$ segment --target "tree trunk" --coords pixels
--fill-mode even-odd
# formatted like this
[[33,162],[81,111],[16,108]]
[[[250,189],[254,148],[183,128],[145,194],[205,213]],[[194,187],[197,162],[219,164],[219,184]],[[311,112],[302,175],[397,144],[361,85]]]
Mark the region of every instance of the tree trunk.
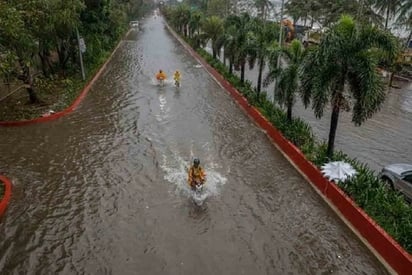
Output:
[[388,5],[387,9],[385,23],[385,30],[387,30],[388,26],[389,17],[390,13],[390,8]]
[[65,72],[67,59],[67,50],[65,44],[64,46],[64,41],[60,41],[58,46],[57,49],[57,50],[59,61],[60,66],[62,70],[63,76],[65,76]]
[[394,70],[393,70],[390,75],[389,84],[389,88],[391,88],[393,84],[393,81],[395,73]]
[[31,104],[39,103],[39,100],[35,92],[33,85],[33,77],[30,71],[30,67],[24,64],[24,63],[21,59],[19,62],[21,67],[22,67],[23,74],[19,76],[19,79],[24,81],[23,82],[27,85],[26,91],[27,90],[29,96],[29,100]]
[[215,47],[213,46],[213,42],[212,45],[212,51],[213,59],[216,59],[217,57],[217,55]]
[[40,51],[38,54],[41,61],[41,68],[44,76],[47,77],[49,76],[49,73],[47,69],[48,64],[47,64],[46,60],[46,56],[44,56]]
[[327,156],[331,159],[333,155],[335,138],[338,122],[340,112],[340,108],[338,104],[335,105],[337,106],[333,106],[333,110],[332,110],[330,127],[328,143],[327,152]]
[[223,48],[223,64],[226,68],[226,50],[227,49]]
[[411,32],[409,34],[408,39],[406,45],[406,49],[408,49],[410,41],[411,41],[412,37],[412,29]]
[[245,64],[246,66],[245,62],[242,62],[241,67],[241,82],[244,83],[245,75]]
[[50,61],[50,55],[48,51],[49,50],[43,50],[38,53],[38,54],[40,58],[42,66],[42,71],[44,76],[47,77],[51,74],[49,73],[54,73],[53,67]]
[[229,72],[232,76],[233,72],[233,62],[232,58],[229,58]]
[[262,77],[264,67],[265,63],[262,57],[261,59],[260,57],[259,64],[258,76],[257,83],[257,89],[258,97],[259,99],[259,95],[261,91]]
[[287,105],[287,119],[290,123],[292,120],[292,114],[293,102],[289,102]]
[[35,104],[35,103],[39,103],[39,100],[36,94],[32,85],[30,85],[27,89],[26,87],[27,93],[28,91],[30,103]]

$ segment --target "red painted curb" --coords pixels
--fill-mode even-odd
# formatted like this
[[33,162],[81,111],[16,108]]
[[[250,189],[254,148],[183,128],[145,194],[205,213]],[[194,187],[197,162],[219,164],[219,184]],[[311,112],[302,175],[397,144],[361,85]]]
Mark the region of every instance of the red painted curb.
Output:
[[372,252],[382,261],[399,274],[411,274],[412,266],[412,256],[407,252],[390,236],[335,184],[327,180],[316,166],[306,159],[302,152],[282,135],[256,108],[250,105],[245,97],[238,91],[218,72],[211,66],[166,24],[167,27],[172,34],[195,59],[199,61],[221,86],[233,96],[236,101],[259,126],[266,131],[266,133],[287,158],[319,193],[328,202],[333,205],[334,209],[340,218],[351,224],[351,228],[357,235],[366,240]]
[[11,182],[7,177],[0,175],[0,184],[3,184],[5,188],[5,191],[3,197],[0,201],[0,218],[2,217],[4,213],[11,198],[11,194],[12,186]]
[[[70,106],[63,110],[59,112],[52,114],[48,116],[35,118],[30,120],[12,121],[0,121],[0,126],[7,127],[23,126],[26,125],[51,121],[59,118],[70,113],[76,109],[80,104],[83,100],[95,82],[100,76],[104,70],[114,54],[116,52],[122,41],[121,39],[117,45],[105,62],[98,71],[89,82],[88,82],[79,95]],[[131,32],[131,28],[125,35],[126,36]]]

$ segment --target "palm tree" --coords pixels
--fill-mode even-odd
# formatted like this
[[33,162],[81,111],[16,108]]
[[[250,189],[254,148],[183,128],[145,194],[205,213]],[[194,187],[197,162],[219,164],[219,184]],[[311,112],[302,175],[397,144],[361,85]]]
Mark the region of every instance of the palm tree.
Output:
[[412,36],[412,1],[407,0],[403,0],[402,3],[402,4],[399,9],[399,12],[398,23],[402,24],[408,27],[410,31],[407,41],[406,47],[408,47],[409,43],[410,40],[411,42]]
[[248,13],[242,13],[240,16],[232,15],[226,18],[226,26],[232,26],[234,31],[234,42],[235,46],[234,51],[234,60],[235,66],[240,67],[241,73],[241,81],[243,84],[245,77],[245,68],[250,47],[249,43],[249,39],[251,34],[250,29],[250,21],[251,19]]
[[306,27],[306,23],[308,15],[308,11],[307,6],[308,8],[308,3],[307,1],[295,0],[289,0],[285,5],[285,13],[292,17],[294,23],[300,19],[304,19],[304,24]]
[[278,36],[279,36],[279,26],[275,24],[266,22],[260,19],[256,18],[251,21],[251,32],[249,43],[249,61],[251,69],[254,67],[256,60],[258,64],[257,94],[258,99],[261,91],[263,70],[270,52],[269,50]]
[[223,33],[224,28],[223,27],[223,20],[220,18],[216,16],[210,16],[212,17],[207,17],[203,22],[202,27],[203,33],[204,31],[205,40],[211,40],[212,46],[213,59],[214,58],[216,58],[219,50],[218,47],[218,43],[217,43],[219,38]]
[[259,10],[260,16],[261,19],[266,20],[269,9],[273,8],[273,3],[269,0],[254,0],[255,7]]
[[397,12],[399,8],[401,5],[402,0],[376,0],[376,2],[375,6],[380,14],[385,14],[385,29],[389,28],[388,27],[389,19],[393,17]]
[[174,10],[172,18],[177,28],[181,34],[187,37],[188,35],[188,27],[190,20],[191,16],[191,12],[190,8],[186,5],[182,4],[184,5],[180,5]]
[[301,77],[301,89],[303,101],[306,108],[311,102],[317,118],[323,117],[324,110],[328,103],[331,105],[331,119],[327,152],[328,156],[332,157],[340,110],[352,110],[352,120],[356,125],[360,125],[378,111],[385,99],[385,86],[382,79],[377,70],[378,63],[384,54],[387,60],[393,60],[397,54],[397,47],[394,37],[390,34],[375,27],[364,25],[357,25],[350,16],[342,16],[338,23],[332,26],[321,41],[319,46],[308,53],[304,62]]
[[232,74],[233,72],[233,68],[235,60],[236,51],[237,47],[236,42],[237,30],[234,25],[229,24],[227,18],[224,23],[224,30],[223,35],[220,36],[217,42],[217,48],[220,49],[223,47],[224,51],[223,58],[223,62],[225,66],[226,64],[226,59],[228,59],[229,63],[229,73]]
[[192,38],[200,29],[203,16],[203,14],[199,11],[195,11],[190,14],[190,19],[188,24],[189,26],[189,37]]
[[[290,46],[281,48],[275,48],[270,60],[270,69],[265,79],[264,84],[266,86],[277,78],[276,87],[276,91],[275,98],[280,105],[286,105],[287,109],[287,117],[290,122],[292,119],[292,109],[295,102],[295,96],[299,88],[300,83],[299,79],[300,75],[299,73],[305,56],[305,50],[301,42],[295,39],[291,42]],[[284,61],[283,67],[277,69],[277,62],[279,53]]]

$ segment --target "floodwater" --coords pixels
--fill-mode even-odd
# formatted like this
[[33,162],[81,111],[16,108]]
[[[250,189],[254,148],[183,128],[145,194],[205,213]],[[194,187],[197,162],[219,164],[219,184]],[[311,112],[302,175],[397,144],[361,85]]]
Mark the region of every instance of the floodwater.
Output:
[[[0,274],[328,274],[387,274],[385,269],[276,149],[261,130],[252,123],[233,101],[172,37],[165,28],[161,17],[152,17],[143,22],[140,32],[133,32],[124,40],[105,71],[79,108],[72,114],[56,121],[24,127],[0,129],[0,171],[12,179],[14,185],[13,196],[5,217],[0,221]],[[186,168],[194,156],[200,158],[208,176],[206,190],[208,197],[200,207],[193,204],[186,182]],[[152,77],[159,68],[171,75],[174,69],[182,70],[182,86],[176,89],[170,82],[163,87],[158,87]]]

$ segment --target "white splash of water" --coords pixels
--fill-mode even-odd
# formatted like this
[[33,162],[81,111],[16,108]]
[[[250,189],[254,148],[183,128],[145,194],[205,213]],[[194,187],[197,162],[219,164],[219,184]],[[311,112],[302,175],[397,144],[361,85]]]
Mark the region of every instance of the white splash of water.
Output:
[[163,84],[158,80],[156,78],[152,78],[151,80],[151,84],[154,86],[162,87],[167,86],[174,86],[174,84],[175,84],[173,79],[167,79],[163,80]]
[[203,168],[205,169],[206,177],[206,182],[203,189],[201,194],[196,195],[191,189],[187,181],[187,173],[190,165],[190,161],[184,159],[176,154],[172,156],[163,155],[161,167],[165,172],[165,177],[164,177],[167,181],[176,185],[176,192],[183,194],[188,197],[192,197],[199,205],[210,196],[218,196],[223,186],[227,180],[223,175],[213,169],[219,166],[215,163],[204,163]]

